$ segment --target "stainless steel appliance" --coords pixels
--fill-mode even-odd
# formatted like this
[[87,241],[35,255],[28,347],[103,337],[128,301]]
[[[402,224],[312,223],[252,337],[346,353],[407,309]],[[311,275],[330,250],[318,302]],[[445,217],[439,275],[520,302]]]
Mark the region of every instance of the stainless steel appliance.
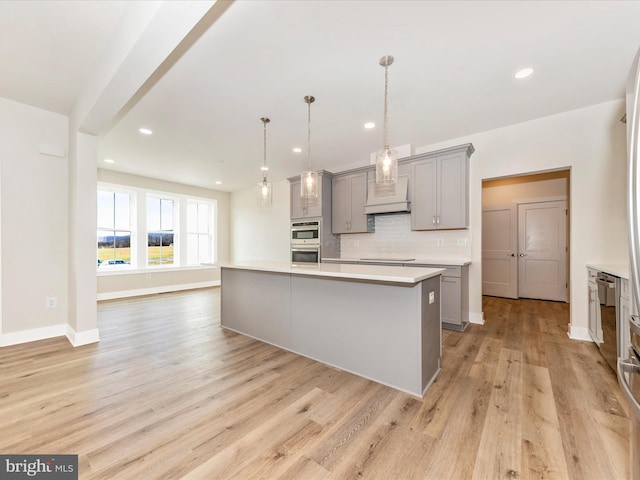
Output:
[[629,320],[631,340],[631,345],[627,359],[618,359],[618,365],[617,370],[619,383],[629,403],[631,424],[630,439],[630,478],[635,479],[640,477],[640,319],[637,315],[632,315]]
[[627,136],[628,174],[628,219],[630,254],[631,318],[629,319],[630,341],[631,346],[626,360],[619,359],[617,371],[619,383],[627,398],[630,408],[631,431],[630,438],[630,475],[632,479],[640,478],[640,323],[637,315],[640,302],[640,148],[639,138],[640,132],[639,126],[640,120],[640,48],[633,62],[626,86],[626,114]]
[[304,222],[292,222],[291,227],[291,249],[290,256],[291,264],[298,266],[319,264],[321,260],[321,229],[320,222],[316,221],[308,221]]
[[617,360],[622,354],[619,350],[620,341],[617,308],[617,303],[619,298],[620,284],[620,278],[598,271],[595,281],[597,285],[599,312],[597,319],[599,324],[596,329],[597,338],[595,340],[599,348],[602,355],[614,372],[617,372]]
[[291,227],[291,246],[317,245],[320,245],[320,223],[317,221],[309,221],[307,222],[292,222]]
[[291,250],[291,264],[295,266],[315,265],[319,264],[321,259],[320,250],[321,250],[320,245],[314,246],[309,245],[305,246],[297,247],[292,245]]

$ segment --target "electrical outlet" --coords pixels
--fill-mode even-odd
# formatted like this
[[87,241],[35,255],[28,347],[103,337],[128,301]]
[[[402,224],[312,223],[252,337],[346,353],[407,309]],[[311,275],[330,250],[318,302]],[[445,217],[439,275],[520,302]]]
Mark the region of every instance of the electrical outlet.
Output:
[[57,305],[57,297],[47,297],[46,300],[46,307],[49,308],[55,308]]
[[467,239],[465,238],[458,238],[457,241],[457,245],[460,246],[466,246],[467,244]]
[[445,239],[439,238],[437,240],[437,246],[440,247],[444,246],[444,240]]
[[433,304],[435,301],[435,293],[434,291],[430,291],[429,294],[429,304]]

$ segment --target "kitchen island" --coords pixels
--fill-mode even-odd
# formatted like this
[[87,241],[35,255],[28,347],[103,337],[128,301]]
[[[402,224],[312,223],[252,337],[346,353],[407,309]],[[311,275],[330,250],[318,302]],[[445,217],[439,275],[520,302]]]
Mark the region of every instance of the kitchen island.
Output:
[[444,268],[445,272],[441,276],[441,320],[443,328],[458,331],[464,331],[469,323],[469,270],[470,260],[458,258],[412,258],[408,257],[402,258],[397,257],[379,258],[325,258],[321,260],[326,263],[339,263],[368,265],[385,265],[428,268]]
[[443,269],[393,266],[324,264],[298,267],[285,263],[252,263],[221,265],[221,325],[226,328],[420,397],[435,379],[440,369],[441,345],[440,301],[440,279]]

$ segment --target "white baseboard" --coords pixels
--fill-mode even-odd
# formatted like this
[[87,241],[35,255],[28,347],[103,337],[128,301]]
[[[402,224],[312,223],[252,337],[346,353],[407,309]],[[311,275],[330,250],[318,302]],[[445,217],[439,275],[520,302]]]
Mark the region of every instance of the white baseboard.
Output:
[[[98,328],[86,331],[76,332],[69,324],[61,324],[51,326],[15,332],[4,334],[0,334],[0,347],[14,345],[65,336],[74,347],[99,342],[99,332]],[[133,290],[114,292],[110,292],[96,295],[98,300],[104,300],[154,294],[193,289],[220,286],[220,281],[203,282]]]
[[589,333],[588,328],[582,327],[576,327],[569,324],[569,329],[567,334],[570,339],[576,340],[589,341],[593,341]]
[[483,312],[469,312],[469,322],[473,324],[485,325],[484,324]]
[[65,336],[67,331],[67,324],[58,324],[60,325],[55,325],[33,329],[9,333],[0,335],[0,347],[14,345],[36,341],[57,337]]
[[67,324],[60,324],[51,326],[21,331],[0,335],[0,347],[8,346],[32,342],[58,337],[66,337],[74,347],[94,343],[99,341],[99,334],[97,328],[89,331],[77,332]]
[[98,293],[97,298],[98,301],[147,295],[194,289],[220,286],[220,280],[215,281],[203,282],[174,285],[170,285],[140,289],[118,291]]
[[76,332],[71,326],[67,324],[66,327],[66,335],[71,344],[75,347],[89,344],[99,342],[99,330],[96,328],[88,331]]

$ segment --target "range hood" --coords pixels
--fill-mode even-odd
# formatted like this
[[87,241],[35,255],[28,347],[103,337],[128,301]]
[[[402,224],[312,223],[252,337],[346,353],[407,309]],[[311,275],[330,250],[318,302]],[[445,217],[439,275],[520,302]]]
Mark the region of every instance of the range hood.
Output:
[[368,182],[367,195],[367,201],[365,207],[365,214],[397,213],[410,211],[410,204],[408,194],[408,175],[401,175],[395,184],[391,185],[377,185],[374,179]]

